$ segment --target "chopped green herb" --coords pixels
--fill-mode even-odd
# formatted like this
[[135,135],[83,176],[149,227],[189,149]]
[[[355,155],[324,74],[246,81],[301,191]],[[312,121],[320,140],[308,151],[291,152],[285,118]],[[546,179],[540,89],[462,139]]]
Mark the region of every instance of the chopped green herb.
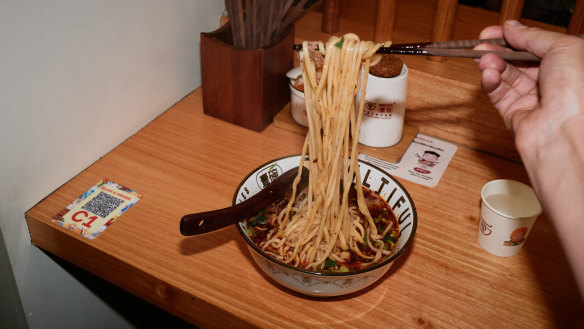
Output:
[[342,48],[344,41],[344,35],[339,42],[335,44],[336,47],[341,48]]
[[325,268],[333,268],[338,266],[338,263],[335,261],[329,258],[328,257],[325,261]]
[[395,243],[398,239],[398,237],[394,229],[393,231],[392,229],[391,233],[385,235],[383,239],[381,239],[385,242],[392,242],[392,244],[396,244]]
[[267,222],[268,218],[268,217],[264,215],[264,210],[262,210],[255,216],[254,216],[251,224],[254,226],[260,225],[264,225]]

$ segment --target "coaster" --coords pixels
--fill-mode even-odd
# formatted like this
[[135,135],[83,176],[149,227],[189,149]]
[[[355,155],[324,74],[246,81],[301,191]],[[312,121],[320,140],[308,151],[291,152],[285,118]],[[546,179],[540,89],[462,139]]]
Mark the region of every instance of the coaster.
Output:
[[418,184],[431,187],[435,187],[438,183],[457,150],[457,145],[433,137],[422,134],[418,134],[412,142],[402,159],[398,162],[393,162],[385,161],[368,152],[359,154],[359,159],[375,165],[385,170],[390,174],[394,176],[400,177]]
[[[380,148],[371,147],[359,144],[360,153],[366,153],[379,159],[395,163],[399,162],[409,146],[418,133],[418,128],[416,127],[405,124],[403,130],[402,138],[400,142],[392,147]],[[274,125],[280,128],[305,136],[307,133],[307,128],[299,125],[292,117],[291,112],[290,105],[289,103],[273,118]]]

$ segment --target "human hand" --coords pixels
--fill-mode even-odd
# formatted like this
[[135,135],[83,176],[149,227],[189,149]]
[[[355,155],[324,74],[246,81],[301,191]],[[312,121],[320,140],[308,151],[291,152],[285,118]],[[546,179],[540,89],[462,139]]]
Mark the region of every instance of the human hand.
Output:
[[[504,38],[510,46],[517,50],[526,50],[541,58],[540,66],[528,66],[514,65],[504,61],[495,54],[484,55],[479,61],[479,68],[482,72],[482,85],[488,96],[503,118],[508,128],[514,131],[516,145],[533,187],[547,215],[553,222],[569,259],[581,292],[584,297],[584,258],[581,253],[584,248],[584,222],[582,215],[582,205],[584,201],[584,149],[581,144],[584,139],[584,39],[524,26],[515,21],[508,21],[502,26],[488,27],[481,32],[480,38]],[[485,44],[475,48],[485,50],[501,50],[500,47]]]
[[[514,49],[530,51],[542,59],[540,66],[518,66],[505,62],[495,54],[487,54],[480,59],[479,68],[482,72],[482,85],[488,96],[503,118],[507,127],[515,132],[517,147],[529,143],[533,146],[534,138],[539,138],[539,142],[544,143],[554,136],[563,125],[576,115],[583,115],[584,109],[584,39],[577,37],[524,26],[516,21],[508,21],[502,26],[488,27],[481,32],[480,38],[504,38]],[[475,49],[500,50],[500,47],[488,44],[482,44]]]

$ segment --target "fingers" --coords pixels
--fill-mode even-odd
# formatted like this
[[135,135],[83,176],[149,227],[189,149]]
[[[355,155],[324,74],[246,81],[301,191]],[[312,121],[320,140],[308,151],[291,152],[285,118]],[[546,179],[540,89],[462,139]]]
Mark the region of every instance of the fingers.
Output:
[[482,74],[482,80],[481,82],[483,90],[487,93],[490,93],[497,89],[497,88],[501,83],[501,74],[498,70],[489,68],[489,69],[484,70]]
[[[566,36],[560,33],[544,30],[534,27],[528,27],[515,20],[508,20],[501,26],[489,26],[482,30],[479,37],[481,39],[500,38],[504,38],[511,47],[518,50],[526,50],[541,58],[551,49],[553,45],[560,37]],[[502,47],[494,47],[488,44],[481,44],[474,49],[489,50],[502,50]]]
[[[478,67],[482,72],[482,87],[503,118],[507,127],[515,131],[521,126],[524,118],[546,118],[546,124],[562,125],[571,114],[578,112],[577,108],[582,109],[580,104],[584,104],[584,80],[581,78],[584,74],[584,41],[580,38],[563,34],[525,26],[516,21],[506,21],[503,26],[496,26],[485,28],[480,34],[480,39],[498,38],[503,37],[512,49],[528,51],[543,59],[538,66],[526,65],[522,63],[507,63],[497,56],[493,54],[484,55],[478,62]],[[484,50],[497,50],[510,49],[489,44],[483,44],[474,48]],[[564,109],[576,108],[570,112]]]
[[502,27],[503,35],[505,39],[513,48],[521,50],[526,50],[541,58],[543,58],[545,54],[549,52],[555,41],[564,34],[548,31],[533,27],[528,27],[515,20],[507,20]]
[[487,39],[502,38],[503,36],[503,27],[499,25],[495,26],[489,26],[482,30],[479,36],[479,39]]
[[534,106],[538,103],[537,86],[537,82],[528,75],[522,70],[504,61],[498,56],[494,54],[487,54],[480,59],[478,67],[482,72],[482,88],[488,95],[489,99],[497,109],[503,118],[508,128],[512,130],[515,110]]
[[501,82],[501,73],[506,69],[506,64],[499,56],[492,54],[485,55],[479,60],[478,67],[482,72],[482,86],[484,90],[488,93],[492,92],[498,87]]

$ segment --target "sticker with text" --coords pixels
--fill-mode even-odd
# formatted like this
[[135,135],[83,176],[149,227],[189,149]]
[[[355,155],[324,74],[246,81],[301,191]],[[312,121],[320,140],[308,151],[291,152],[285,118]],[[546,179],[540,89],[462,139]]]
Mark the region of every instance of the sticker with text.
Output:
[[108,227],[115,222],[118,217],[139,201],[142,195],[130,189],[109,180],[104,179],[92,187],[72,203],[52,218],[53,222],[70,230],[91,239],[95,238]]

